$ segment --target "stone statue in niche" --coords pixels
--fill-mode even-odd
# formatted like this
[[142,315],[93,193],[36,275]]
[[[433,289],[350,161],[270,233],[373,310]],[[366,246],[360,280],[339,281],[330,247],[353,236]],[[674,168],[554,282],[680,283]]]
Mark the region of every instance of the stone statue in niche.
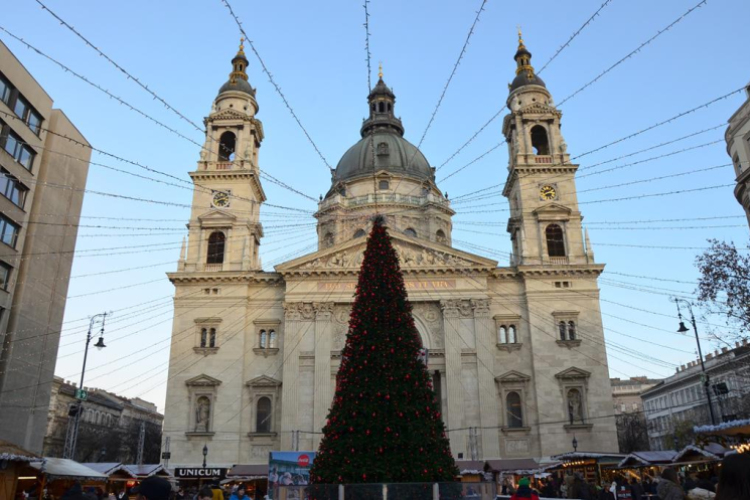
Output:
[[580,390],[576,389],[570,389],[568,392],[568,407],[570,423],[572,424],[577,421],[583,422],[582,402]]
[[567,144],[564,139],[563,139],[559,146],[559,149],[561,153],[565,154],[567,151]]
[[206,396],[198,398],[195,411],[195,432],[209,432],[210,406],[210,400]]

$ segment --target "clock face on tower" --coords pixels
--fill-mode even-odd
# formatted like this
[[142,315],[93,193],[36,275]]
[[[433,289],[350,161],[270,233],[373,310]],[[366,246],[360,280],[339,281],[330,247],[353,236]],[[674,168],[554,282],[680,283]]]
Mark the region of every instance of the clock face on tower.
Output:
[[557,195],[555,187],[549,185],[545,185],[540,188],[540,195],[541,199],[549,201],[555,199]]
[[215,207],[221,208],[225,208],[229,207],[230,201],[228,192],[214,191],[212,202]]

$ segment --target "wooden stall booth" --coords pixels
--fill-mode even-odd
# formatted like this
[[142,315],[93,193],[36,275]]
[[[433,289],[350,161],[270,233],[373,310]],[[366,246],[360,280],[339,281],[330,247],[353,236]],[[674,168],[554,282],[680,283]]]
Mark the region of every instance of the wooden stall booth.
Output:
[[236,485],[243,484],[246,488],[246,494],[252,498],[261,498],[268,493],[268,477],[269,469],[267,464],[249,464],[247,465],[235,465],[227,471],[226,478],[220,483],[230,488]]
[[106,493],[112,493],[117,494],[123,491],[127,492],[131,488],[136,485],[137,476],[129,471],[124,464],[113,462],[107,463],[84,463],[83,465],[107,476],[107,486]]
[[96,495],[105,491],[107,482],[107,476],[72,460],[67,459],[47,457],[40,461],[30,462],[29,467],[35,471],[40,483],[40,491],[46,490],[51,497],[59,498],[76,483],[80,483],[84,492]]
[[612,474],[611,467],[615,466],[621,462],[626,456],[625,454],[586,452],[579,452],[575,451],[552,456],[549,459],[560,462],[559,466],[553,469],[549,469],[549,472],[560,472],[566,475],[578,472],[587,483],[601,484],[602,480],[609,480]]
[[12,499],[16,497],[16,491],[20,477],[24,480],[36,480],[36,474],[25,477],[22,475],[25,467],[29,462],[42,459],[33,453],[4,440],[0,440],[0,499]]

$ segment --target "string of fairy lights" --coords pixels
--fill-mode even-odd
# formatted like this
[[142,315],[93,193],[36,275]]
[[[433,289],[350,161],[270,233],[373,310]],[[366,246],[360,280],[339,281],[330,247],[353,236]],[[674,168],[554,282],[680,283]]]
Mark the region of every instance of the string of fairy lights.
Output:
[[[88,45],[104,57],[130,79],[134,81],[145,90],[152,94],[154,98],[158,100],[179,117],[190,123],[198,130],[202,131],[202,129],[196,125],[152,91],[144,84],[121,67],[97,48],[93,43],[89,42],[86,38],[65,22],[38,0],[36,0],[40,5],[66,27],[72,31]],[[269,71],[252,43],[248,38],[248,42],[259,61],[264,72],[268,77],[275,89],[282,99],[295,120],[326,166],[330,166],[302,124],[280,88]],[[659,31],[656,35],[645,42],[637,49],[627,56],[616,63],[594,79],[563,100],[560,104],[573,97],[598,80],[607,73],[626,60],[631,57],[642,48],[649,44],[656,38],[668,30],[707,1],[704,0],[685,13],[664,29]],[[484,8],[486,1],[483,1],[476,18],[471,28],[458,60],[456,62],[449,78],[444,87],[441,95],[420,141],[420,146],[424,139],[435,117],[445,95],[451,80],[455,73],[462,58],[479,17]],[[690,110],[668,120],[645,129],[625,138],[621,139],[580,155],[579,157],[595,152],[628,139],[659,126],[670,122],[675,119],[690,113],[726,98],[740,91],[739,89],[706,104]],[[51,59],[39,50],[9,32],[1,26],[0,29],[13,38],[17,40],[44,57],[46,57],[54,62],[67,72],[69,72],[86,82],[104,92],[107,93],[105,89],[93,83],[85,77],[74,72],[64,65],[55,60]],[[692,189],[642,195],[631,197],[625,197],[611,201],[622,201],[630,199],[640,199],[641,197],[656,196],[666,196],[679,193],[684,193],[707,189],[717,189],[731,185],[719,185]],[[542,70],[558,56],[560,52],[570,45],[570,43],[599,13],[612,0],[609,0],[603,3],[596,12],[571,37],[552,57],[543,67]],[[147,114],[131,106],[114,95],[108,94],[110,98],[113,98],[133,111],[143,115],[143,117],[149,119],[156,124],[179,136],[196,144],[203,148],[203,146],[182,135],[169,127],[158,121],[154,121],[153,117],[149,118]],[[500,110],[465,143],[439,167],[440,169],[461,153],[465,148],[469,144],[501,114]],[[129,201],[150,203],[158,202],[162,200],[148,200],[144,198],[130,197],[125,196],[114,193],[106,193],[95,190],[84,190],[88,193],[104,196],[108,196],[112,195]],[[626,185],[649,182],[666,178],[715,169],[729,165],[719,165],[699,170],[666,176],[657,177],[629,183],[619,185]],[[499,143],[490,150],[470,162],[470,163],[440,180],[444,181],[467,168],[482,159],[490,153],[500,147],[504,143]],[[226,0],[222,0],[237,24],[242,34],[246,37],[247,36],[238,17],[233,10],[230,4]],[[106,274],[153,267],[167,264],[163,263],[146,266],[142,266],[110,271],[106,271],[98,274]],[[192,189],[193,183],[177,177],[173,178],[189,185],[187,186],[181,186],[173,183],[169,183],[171,186]],[[308,217],[313,212],[289,207],[276,206],[276,208],[298,210],[301,217],[303,214]],[[671,143],[676,142],[682,139],[675,139],[675,140],[643,150],[631,153],[626,156],[630,156]],[[370,66],[369,49],[369,24],[366,28],[368,32],[367,39],[368,49],[368,86],[369,84]],[[76,227],[85,227],[89,229],[101,229],[109,226],[100,226],[75,224]],[[179,204],[174,204],[162,201],[165,205],[173,206],[177,208],[191,208],[191,205]],[[313,201],[316,201],[314,197],[307,195],[303,192],[287,186],[291,190]],[[724,126],[720,125],[713,128],[701,131],[682,138],[683,139]],[[157,228],[143,227],[142,230],[155,231],[160,231],[168,228]],[[290,231],[299,228],[302,224],[288,224]],[[100,291],[69,297],[73,298],[105,292]],[[145,180],[156,182],[165,182],[158,179],[146,178]],[[120,158],[116,158],[120,161],[133,164],[132,160],[127,160]],[[73,276],[78,278],[97,275],[95,274]],[[92,148],[93,151],[107,155],[108,153]],[[582,168],[591,168],[607,162],[601,163]],[[146,282],[139,284],[134,284],[129,286],[139,286],[142,284],[147,284],[152,282]],[[369,23],[369,13],[366,12],[366,23]],[[138,227],[128,227],[129,231],[139,229]],[[59,187],[49,182],[49,187]],[[595,200],[588,203],[604,202],[604,200],[599,201]],[[636,276],[640,279],[645,279],[648,277],[640,276]],[[644,246],[644,248],[657,248],[653,246]],[[33,223],[44,224],[41,220]],[[365,1],[365,9],[367,9],[367,4],[369,0]],[[652,229],[662,229],[665,227],[656,227]],[[316,223],[309,223],[311,228]],[[708,144],[714,144],[721,141],[716,141]],[[593,188],[591,191],[604,188]],[[113,247],[113,249],[118,248],[126,248],[124,247]],[[493,189],[491,188],[482,188],[482,191],[486,189]],[[468,197],[471,193],[462,196]],[[703,248],[701,247],[688,247],[691,248]],[[148,248],[151,245],[143,245]],[[473,213],[468,211],[462,213]],[[114,236],[112,235],[102,235],[105,236]],[[314,243],[313,247],[318,246]],[[127,171],[121,171],[127,174]],[[61,225],[70,225],[61,223]],[[668,220],[672,222],[676,220]],[[120,287],[119,289],[128,287]],[[263,205],[272,206],[268,204]]]

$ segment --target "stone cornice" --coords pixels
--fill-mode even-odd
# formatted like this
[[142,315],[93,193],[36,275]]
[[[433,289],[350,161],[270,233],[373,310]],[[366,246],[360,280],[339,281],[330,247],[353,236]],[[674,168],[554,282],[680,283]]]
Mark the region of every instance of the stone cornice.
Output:
[[[241,271],[243,272],[228,272],[224,271],[218,272],[193,272],[180,271],[167,274],[168,279],[174,284],[192,284],[202,283],[213,284],[226,283],[230,284],[243,283],[278,283],[283,282],[283,277],[279,273],[265,272],[261,271],[253,272]],[[183,297],[175,297],[178,299]]]

